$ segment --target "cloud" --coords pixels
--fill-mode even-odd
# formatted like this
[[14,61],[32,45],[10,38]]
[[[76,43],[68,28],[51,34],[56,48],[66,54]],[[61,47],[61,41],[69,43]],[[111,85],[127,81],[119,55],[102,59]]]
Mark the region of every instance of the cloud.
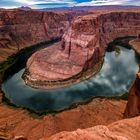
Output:
[[136,6],[140,5],[140,1],[139,0],[135,1],[137,0],[0,0],[0,7],[7,8],[13,8],[23,6],[28,6],[32,8],[38,8],[55,7],[61,7],[66,6],[64,7],[77,6],[92,6],[109,5],[138,5]]
[[133,0],[92,0],[89,2],[85,2],[77,3],[76,6],[93,6],[108,5],[138,5],[136,6],[140,5],[140,1],[137,1],[137,2]]
[[73,6],[77,3],[76,2],[75,0],[1,0],[0,5],[0,7],[5,8],[9,8],[9,7],[13,8],[21,6],[29,6],[33,8],[37,8],[41,7],[45,6],[43,7],[48,7],[50,5],[56,5],[60,6],[58,5],[62,6],[60,5],[69,6]]
[[65,3],[70,4],[75,2],[72,0],[22,0],[24,1],[18,0],[13,0],[13,1],[24,4],[31,5],[42,4],[46,4],[55,3],[53,4],[59,3],[57,4]]

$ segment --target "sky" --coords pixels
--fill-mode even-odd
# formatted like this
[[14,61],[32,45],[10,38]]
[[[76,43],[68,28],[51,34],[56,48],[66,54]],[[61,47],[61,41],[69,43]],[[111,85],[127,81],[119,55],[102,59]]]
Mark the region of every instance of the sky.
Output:
[[3,8],[14,8],[24,6],[28,6],[32,8],[38,9],[43,8],[59,7],[63,7],[80,6],[93,6],[110,5],[133,5],[140,6],[140,0],[0,0],[0,7]]

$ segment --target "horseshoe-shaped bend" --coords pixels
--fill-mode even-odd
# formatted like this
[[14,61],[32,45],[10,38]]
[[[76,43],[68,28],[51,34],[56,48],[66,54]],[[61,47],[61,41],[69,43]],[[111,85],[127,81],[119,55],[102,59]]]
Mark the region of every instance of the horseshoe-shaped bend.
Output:
[[77,83],[84,79],[86,79],[90,77],[100,70],[102,63],[103,58],[105,54],[105,51],[109,43],[115,39],[121,37],[133,36],[137,36],[140,32],[140,12],[111,12],[109,13],[105,13],[103,14],[99,13],[76,17],[72,22],[72,23],[68,30],[64,34],[60,43],[57,43],[50,47],[38,51],[32,55],[29,59],[27,63],[25,73],[24,71],[23,77],[27,85],[38,88],[56,88],[65,86],[69,85],[73,83]]

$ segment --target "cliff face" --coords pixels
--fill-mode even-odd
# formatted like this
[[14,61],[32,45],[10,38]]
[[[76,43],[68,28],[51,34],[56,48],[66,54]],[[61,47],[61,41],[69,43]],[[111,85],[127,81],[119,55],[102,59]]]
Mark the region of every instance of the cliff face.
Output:
[[5,60],[6,57],[12,54],[17,52],[20,49],[24,47],[30,46],[30,45],[49,40],[62,36],[69,26],[70,22],[74,16],[74,13],[66,12],[47,12],[28,10],[29,11],[21,10],[17,10],[1,10],[0,13],[0,61]]
[[[54,84],[52,81],[66,80],[82,73],[86,73],[89,69],[93,69],[95,66],[101,59],[104,56],[107,45],[109,43],[118,37],[135,36],[140,32],[140,12],[110,12],[112,13],[99,14],[99,13],[82,16],[77,17],[72,23],[71,27],[64,34],[62,39],[61,44],[55,45],[55,49],[47,48],[36,53],[30,58],[27,64],[28,73],[25,77],[27,83],[36,87],[37,85],[37,81],[50,81]],[[88,75],[84,74],[86,78],[90,77],[95,71],[91,73],[88,72]],[[44,82],[44,86],[49,85]],[[49,55],[49,57],[46,56]]]
[[72,58],[74,53],[78,52],[79,48],[80,50],[78,54],[78,55],[81,54],[84,59],[83,60],[83,64],[87,65],[87,63],[89,63],[89,67],[87,68],[94,66],[94,62],[90,62],[93,61],[99,56],[105,53],[104,52],[104,51],[107,46],[107,44],[111,42],[115,39],[120,37],[133,36],[137,36],[137,35],[140,31],[140,13],[118,12],[112,12],[114,13],[110,13],[99,15],[90,15],[79,17],[75,20],[74,20],[70,29],[64,34],[62,44],[62,48],[64,53],[69,56],[69,58],[73,60]]
[[140,71],[139,71],[136,77],[136,79],[131,88],[129,92],[129,96],[127,105],[125,111],[125,115],[124,113],[125,117],[134,117],[140,115]]

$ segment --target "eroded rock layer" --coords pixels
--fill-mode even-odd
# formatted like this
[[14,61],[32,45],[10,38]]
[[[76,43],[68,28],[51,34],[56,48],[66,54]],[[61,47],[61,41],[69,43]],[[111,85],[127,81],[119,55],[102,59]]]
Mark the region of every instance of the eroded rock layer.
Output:
[[61,37],[65,31],[69,26],[70,22],[74,16],[75,12],[67,12],[69,11],[63,12],[59,11],[55,12],[51,12],[28,10],[22,10],[19,9],[15,10],[0,10],[0,61],[2,61],[6,59],[6,58],[14,53],[15,53],[22,48],[38,43],[51,40],[52,39]]
[[[43,50],[39,51],[32,55],[27,64],[26,72],[24,76],[26,83],[34,87],[42,87],[49,88],[53,85],[57,86],[65,86],[66,81],[68,81],[66,85],[75,82],[73,81],[79,82],[81,77],[85,77],[83,79],[89,78],[91,75],[95,74],[95,71],[99,70],[100,65],[96,66],[102,59],[105,53],[105,50],[108,44],[109,43],[118,37],[135,36],[140,33],[140,12],[110,12],[112,13],[98,14],[100,13],[76,17],[71,26],[68,30],[63,36],[61,44],[56,44],[51,48],[47,48]],[[81,75],[78,78],[77,75]],[[74,79],[72,82],[71,79]]]

